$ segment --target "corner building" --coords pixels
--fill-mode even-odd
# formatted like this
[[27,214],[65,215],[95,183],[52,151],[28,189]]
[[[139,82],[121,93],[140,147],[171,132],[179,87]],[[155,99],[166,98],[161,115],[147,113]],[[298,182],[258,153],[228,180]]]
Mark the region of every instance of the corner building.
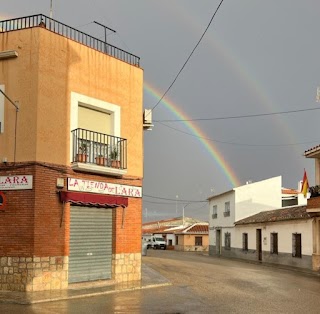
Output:
[[37,291],[66,289],[73,283],[107,280],[114,282],[141,280],[141,233],[142,211],[143,145],[143,70],[139,67],[139,57],[112,46],[43,15],[0,21],[0,90],[0,149],[0,290],[23,291]]

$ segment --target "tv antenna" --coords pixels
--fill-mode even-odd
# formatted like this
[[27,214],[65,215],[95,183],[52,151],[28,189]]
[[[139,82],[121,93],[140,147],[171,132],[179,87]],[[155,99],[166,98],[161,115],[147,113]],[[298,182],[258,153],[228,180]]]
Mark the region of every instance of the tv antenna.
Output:
[[92,22],[98,25],[103,27],[104,28],[105,40],[105,53],[107,53],[107,29],[113,32],[114,33],[116,33],[116,31],[96,21],[94,21]]

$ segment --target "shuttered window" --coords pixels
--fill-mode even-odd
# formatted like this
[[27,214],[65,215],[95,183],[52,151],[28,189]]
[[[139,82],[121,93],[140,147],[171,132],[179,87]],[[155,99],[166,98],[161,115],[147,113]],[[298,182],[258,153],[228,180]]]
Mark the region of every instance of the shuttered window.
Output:
[[105,112],[100,111],[85,107],[86,106],[79,106],[78,111],[78,128],[84,129],[100,133],[112,135],[112,131],[111,126],[112,122],[111,119],[111,115]]

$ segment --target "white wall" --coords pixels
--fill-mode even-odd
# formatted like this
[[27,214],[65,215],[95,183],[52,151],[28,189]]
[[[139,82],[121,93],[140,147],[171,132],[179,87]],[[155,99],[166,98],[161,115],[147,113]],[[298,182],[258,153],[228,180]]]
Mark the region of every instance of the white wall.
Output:
[[235,248],[242,249],[242,233],[248,233],[248,249],[256,250],[256,229],[262,229],[262,251],[270,251],[270,233],[274,232],[278,233],[278,253],[292,253],[292,233],[301,233],[302,247],[302,255],[312,255],[313,250],[312,223],[312,219],[308,220],[298,220],[283,222],[278,222],[261,224],[247,225],[239,225],[235,227],[235,234],[234,239],[231,234],[231,247]]
[[[215,245],[215,228],[234,227],[234,222],[247,217],[258,213],[262,211],[266,211],[274,209],[278,209],[282,207],[282,180],[281,176],[271,178],[257,182],[241,186],[220,195],[214,196],[209,199],[209,228],[209,241],[210,245]],[[224,218],[225,202],[230,202],[230,216]],[[213,219],[212,217],[214,205],[217,205],[217,218]],[[224,229],[221,232],[222,239],[224,244]],[[234,237],[231,233],[231,242]]]
[[282,180],[281,176],[276,177],[253,183],[235,188],[235,205],[236,209],[235,216],[235,221],[237,221],[260,212],[274,209],[278,209],[282,207]]

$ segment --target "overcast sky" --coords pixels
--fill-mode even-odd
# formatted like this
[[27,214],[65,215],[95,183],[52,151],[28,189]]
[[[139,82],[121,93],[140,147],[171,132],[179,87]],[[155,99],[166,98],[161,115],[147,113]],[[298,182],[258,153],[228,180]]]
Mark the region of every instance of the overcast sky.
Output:
[[[232,117],[290,111],[320,107],[316,100],[316,91],[320,81],[320,44],[319,40],[320,20],[320,2],[315,0],[224,0],[209,29],[178,79],[162,102],[153,110],[154,129],[145,133],[144,188],[143,219],[151,220],[182,216],[182,207],[191,201],[204,200],[212,194],[218,194],[250,181],[257,181],[281,175],[284,187],[297,188],[305,167],[310,185],[314,184],[314,161],[303,157],[304,151],[320,143],[319,124],[320,110],[246,118],[179,122],[166,120]],[[82,0],[53,0],[53,17],[57,20],[99,38],[104,38],[103,29],[91,22],[95,20],[118,31],[108,36],[108,42],[141,57],[141,65],[144,70],[144,108],[152,108],[172,82],[203,33],[220,1],[210,0],[195,1],[105,0],[86,1]],[[24,16],[41,13],[49,16],[50,0],[1,0],[0,19]],[[208,220],[208,209],[206,203],[196,203],[185,206],[185,215]]]

